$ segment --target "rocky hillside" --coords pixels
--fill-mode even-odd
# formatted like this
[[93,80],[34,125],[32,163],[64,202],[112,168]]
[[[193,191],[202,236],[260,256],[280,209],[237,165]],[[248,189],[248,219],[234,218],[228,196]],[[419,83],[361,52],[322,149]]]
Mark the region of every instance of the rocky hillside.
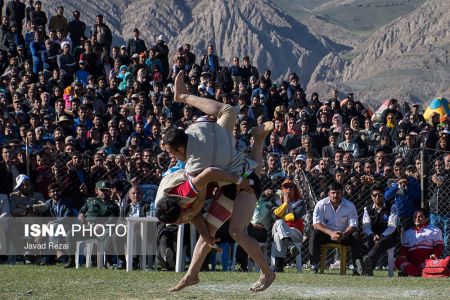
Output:
[[350,61],[346,61],[338,54],[330,54],[321,61],[315,71],[308,86],[310,90],[323,89],[332,86],[354,90],[360,99],[378,101],[390,97],[396,97],[403,100],[411,100],[417,102],[427,101],[437,95],[447,94],[450,81],[450,71],[448,49],[450,42],[450,31],[448,25],[450,21],[450,15],[446,14],[450,6],[450,2],[445,0],[433,0],[427,2],[409,15],[399,18],[383,27],[376,32],[367,40],[346,57],[356,56]]
[[344,13],[350,15],[368,6],[379,5],[372,0],[315,0],[310,2],[297,0],[291,1],[312,6],[307,9],[312,15],[297,19],[287,14],[268,0],[164,0],[102,0],[92,1],[44,0],[44,6],[53,14],[58,5],[64,5],[70,20],[73,9],[81,10],[83,20],[90,26],[94,23],[96,13],[102,13],[115,36],[115,44],[122,44],[131,34],[133,28],[137,26],[148,45],[152,45],[159,34],[165,35],[174,56],[176,48],[186,42],[193,44],[197,56],[204,53],[208,43],[214,44],[223,64],[229,65],[234,55],[240,56],[249,55],[253,63],[261,69],[271,68],[275,79],[285,79],[289,73],[296,72],[300,75],[301,83],[308,88],[309,93],[316,91],[323,97],[333,88],[338,88],[344,92],[353,91],[359,99],[373,103],[389,97],[396,97],[402,100],[427,101],[437,95],[446,95],[450,80],[450,69],[448,63],[448,55],[450,14],[446,13],[450,7],[450,0],[429,0],[413,11],[414,5],[420,5],[423,0],[382,0],[384,6],[389,4],[400,15],[397,10],[404,6],[408,9],[404,15],[373,31],[369,37],[346,38],[354,33],[326,18],[326,14],[319,11]]
[[80,10],[85,21],[93,25],[96,13],[104,13],[107,23],[111,26],[116,37],[116,42],[121,43],[129,37],[133,28],[138,27],[143,38],[150,44],[154,43],[156,36],[163,33],[167,38],[172,52],[183,43],[191,43],[199,56],[204,52],[208,43],[215,45],[217,51],[225,64],[229,64],[234,55],[240,56],[249,55],[253,63],[263,70],[268,67],[272,70],[275,79],[284,79],[290,72],[297,72],[300,76],[302,84],[306,85],[312,73],[323,57],[332,51],[339,51],[351,48],[334,43],[329,39],[310,32],[308,28],[276,7],[270,2],[263,0],[248,1],[244,0],[185,1],[181,0],[170,0],[166,1],[148,0],[111,1],[99,0],[95,2],[84,0],[74,2],[65,0],[44,1],[46,6],[53,10],[62,3],[66,8],[66,16],[76,9]]

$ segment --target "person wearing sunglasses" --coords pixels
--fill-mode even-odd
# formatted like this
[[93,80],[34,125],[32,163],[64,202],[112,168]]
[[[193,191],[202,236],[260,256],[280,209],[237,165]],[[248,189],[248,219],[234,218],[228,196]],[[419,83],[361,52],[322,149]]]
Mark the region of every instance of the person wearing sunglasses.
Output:
[[395,246],[398,240],[397,229],[398,218],[396,205],[387,203],[384,200],[384,189],[382,185],[375,184],[371,189],[371,197],[372,203],[368,205],[364,208],[363,221],[364,244],[368,252],[363,258],[364,275],[373,276],[373,269],[376,265],[380,256],[387,250]]

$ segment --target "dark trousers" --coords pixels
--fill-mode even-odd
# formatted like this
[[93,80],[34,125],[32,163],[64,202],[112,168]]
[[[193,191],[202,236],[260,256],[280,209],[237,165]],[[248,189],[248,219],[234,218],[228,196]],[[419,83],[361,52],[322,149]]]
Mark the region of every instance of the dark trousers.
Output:
[[361,258],[360,247],[361,243],[359,235],[356,231],[351,235],[347,236],[339,242],[333,241],[330,236],[319,230],[314,229],[311,234],[309,242],[310,261],[311,265],[318,265],[320,260],[321,248],[322,245],[328,243],[339,243],[351,247],[353,264],[355,267],[355,260]]
[[397,244],[398,238],[397,232],[395,232],[390,235],[384,237],[378,241],[376,242],[373,241],[373,236],[366,236],[364,240],[364,244],[366,248],[367,250],[368,248],[367,258],[368,256],[371,260],[373,268],[374,267],[378,261],[380,257],[384,252],[393,247]]

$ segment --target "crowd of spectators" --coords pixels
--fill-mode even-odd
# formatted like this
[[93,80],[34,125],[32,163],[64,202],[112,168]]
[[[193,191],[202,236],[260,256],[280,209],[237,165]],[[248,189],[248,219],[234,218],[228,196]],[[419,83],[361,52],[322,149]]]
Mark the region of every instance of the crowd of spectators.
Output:
[[[387,109],[375,118],[371,110],[352,93],[334,90],[329,97],[313,93],[308,99],[297,74],[292,72],[285,81],[277,82],[272,79],[270,69],[258,70],[247,56],[221,59],[212,43],[199,58],[191,50],[190,43],[170,50],[165,36],[159,34],[154,45],[140,38],[139,29],[135,27],[125,45],[112,45],[112,32],[102,16],[97,14],[95,24],[85,24],[79,11],[74,11],[70,21],[61,5],[50,17],[43,11],[41,1],[28,1],[27,5],[14,0],[7,4],[0,29],[0,142],[2,153],[0,165],[0,194],[9,196],[9,201],[2,200],[2,216],[10,214],[15,217],[34,214],[29,206],[52,198],[58,189],[72,215],[77,216],[80,211],[86,212],[86,198],[98,196],[97,182],[104,180],[111,184],[110,200],[122,207],[115,214],[145,213],[130,207],[128,189],[143,184],[157,185],[164,172],[178,166],[177,160],[170,158],[161,146],[161,135],[170,127],[186,128],[200,116],[200,111],[173,101],[173,80],[180,70],[184,70],[189,93],[234,105],[239,117],[233,132],[238,150],[248,152],[252,142],[249,131],[254,126],[268,120],[274,120],[275,129],[266,141],[264,173],[262,177],[264,193],[260,201],[276,202],[284,181],[288,179],[290,185],[296,183],[300,190],[298,198],[306,198],[304,184],[308,184],[317,201],[329,196],[328,185],[334,181],[343,186],[343,196],[356,206],[360,228],[365,206],[372,203],[370,191],[375,183],[383,192],[387,202],[397,205],[400,227],[409,228],[415,211],[423,204],[431,210],[430,223],[443,229],[446,253],[449,254],[450,206],[448,199],[450,174],[449,134],[450,116],[435,115],[426,123],[419,104],[402,103],[391,98]],[[255,215],[252,226],[270,236],[273,221],[286,215],[279,202],[274,208],[275,214],[265,205],[259,205],[267,216]],[[435,158],[433,168],[422,170],[419,148],[441,151]],[[421,176],[427,176],[426,201],[421,201]],[[306,203],[301,211],[313,211],[315,205]],[[56,181],[60,185],[54,190],[47,188]],[[279,229],[275,235],[275,240],[284,238]],[[276,227],[283,228],[279,221]]]

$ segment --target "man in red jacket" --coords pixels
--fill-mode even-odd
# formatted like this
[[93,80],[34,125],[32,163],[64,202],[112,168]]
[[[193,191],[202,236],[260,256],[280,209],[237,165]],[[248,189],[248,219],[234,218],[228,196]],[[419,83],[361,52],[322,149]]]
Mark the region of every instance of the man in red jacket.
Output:
[[421,276],[421,272],[425,265],[425,260],[430,258],[435,259],[440,257],[443,253],[443,239],[441,230],[428,224],[428,219],[424,210],[421,208],[414,212],[413,219],[415,226],[412,228],[404,232],[402,239],[402,246],[400,250],[400,255],[395,262],[396,267],[406,276]]
[[306,211],[305,202],[300,198],[300,194],[298,188],[292,180],[288,179],[283,182],[282,187],[281,205],[275,208],[273,212],[277,219],[272,228],[272,234],[274,239],[274,243],[272,249],[272,255],[275,259],[275,272],[283,272],[284,261],[285,261],[287,247],[290,245],[290,251],[293,257],[295,257],[300,253],[301,249],[297,249],[296,243],[302,243],[304,227],[304,221],[303,217]]

